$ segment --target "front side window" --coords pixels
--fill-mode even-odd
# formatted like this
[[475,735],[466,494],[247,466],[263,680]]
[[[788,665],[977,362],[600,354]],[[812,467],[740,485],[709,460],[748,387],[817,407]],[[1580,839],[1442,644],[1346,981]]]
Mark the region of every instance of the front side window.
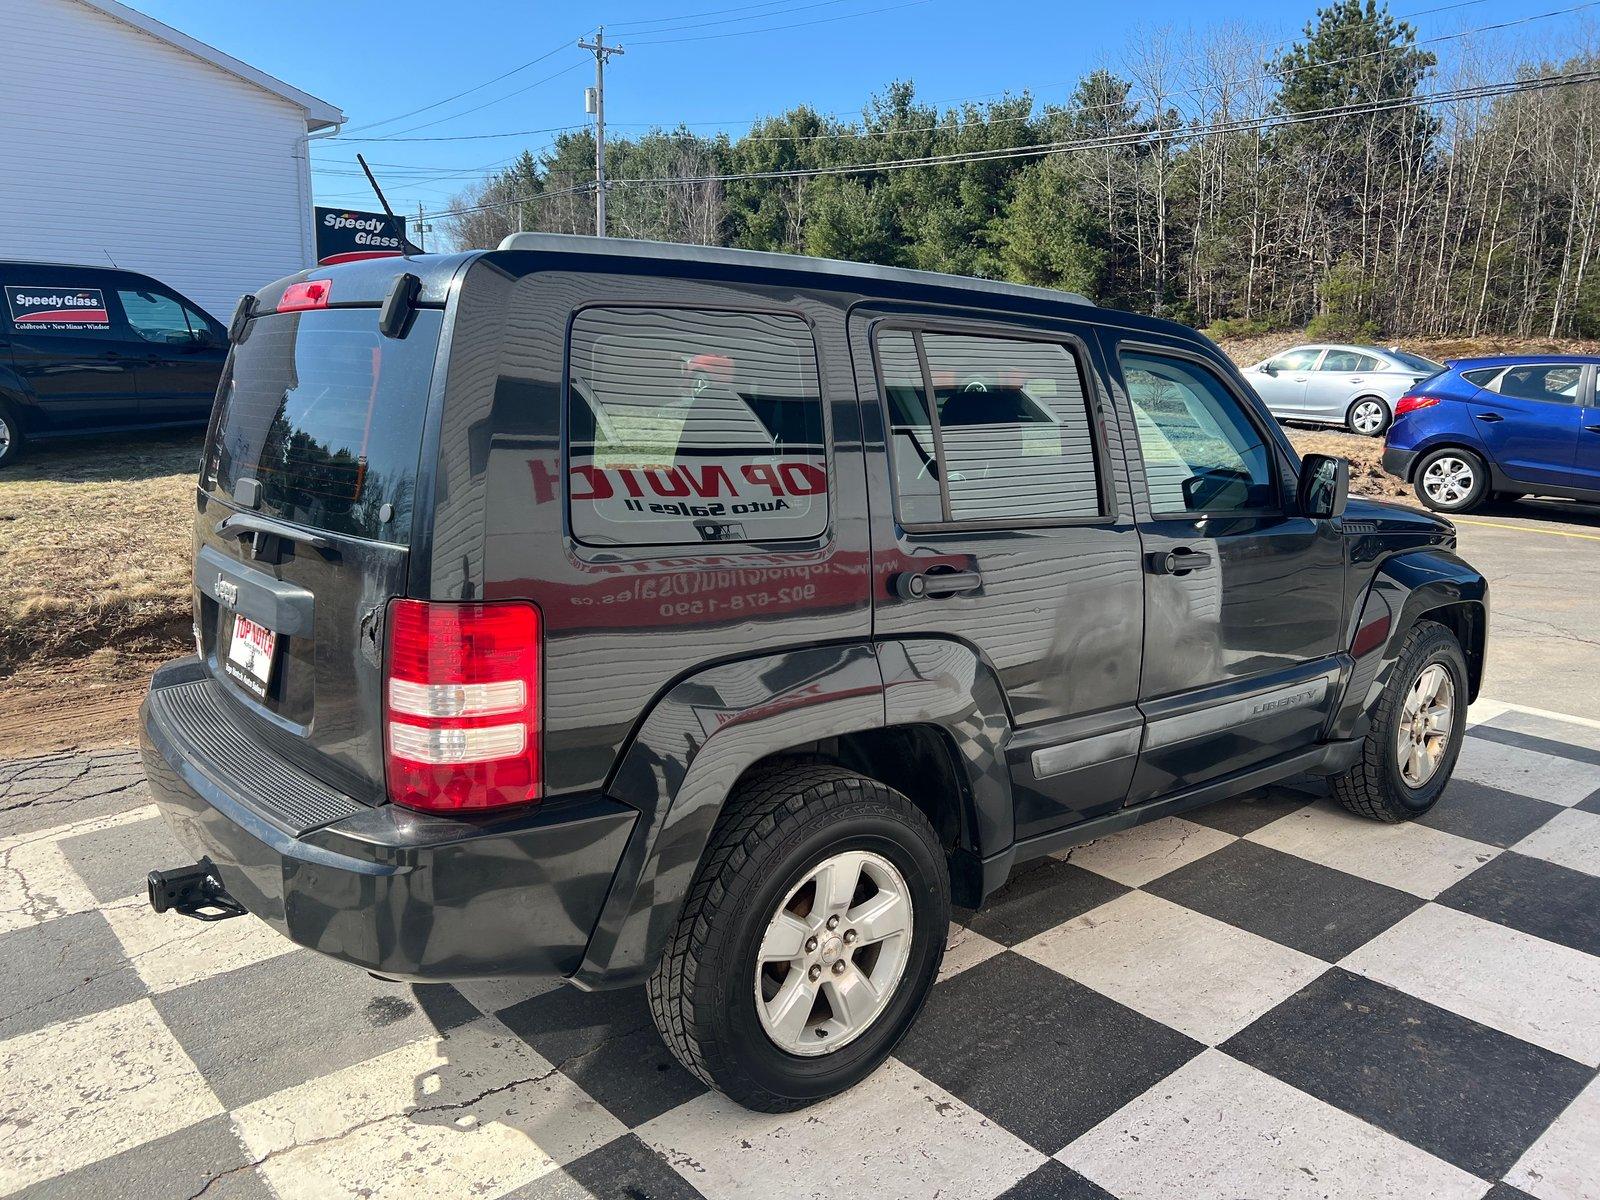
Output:
[[571,330],[568,410],[569,500],[573,531],[579,540],[596,546],[794,540],[818,537],[826,530],[828,482],[823,411],[814,343],[807,322],[791,314],[678,309],[594,308],[578,313]]
[[908,524],[948,521],[1067,520],[1097,517],[1102,511],[1093,429],[1082,370],[1071,349],[1054,342],[951,333],[888,330],[878,337],[878,361],[890,425],[892,458],[901,521]]
[[1152,510],[1159,514],[1213,513],[1270,509],[1277,507],[1270,447],[1239,401],[1213,372],[1195,362],[1146,353],[1124,352],[1121,356],[1122,369],[1134,415]]
[[1309,348],[1289,351],[1269,361],[1267,365],[1277,372],[1295,372],[1308,371],[1314,366],[1321,351],[1316,348]]
[[1571,364],[1548,364],[1511,367],[1506,370],[1494,385],[1494,389],[1504,396],[1552,403],[1568,404],[1576,402],[1582,367]]
[[145,341],[158,344],[181,345],[198,341],[205,326],[197,317],[192,317],[180,303],[171,297],[158,292],[134,289],[118,289],[117,293],[129,325],[137,336]]

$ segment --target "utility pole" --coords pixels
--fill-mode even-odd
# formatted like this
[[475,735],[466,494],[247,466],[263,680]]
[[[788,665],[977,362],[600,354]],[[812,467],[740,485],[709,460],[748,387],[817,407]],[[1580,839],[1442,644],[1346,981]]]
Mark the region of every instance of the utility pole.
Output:
[[594,52],[596,63],[596,82],[592,92],[592,102],[585,106],[595,115],[596,167],[596,231],[598,236],[606,236],[606,187],[604,157],[604,65],[611,55],[625,53],[620,46],[609,47],[604,44],[603,26],[598,26],[594,43],[579,41],[578,48]]
[[424,212],[422,202],[418,201],[416,227],[418,249],[425,252],[425,234],[432,227],[424,224]]

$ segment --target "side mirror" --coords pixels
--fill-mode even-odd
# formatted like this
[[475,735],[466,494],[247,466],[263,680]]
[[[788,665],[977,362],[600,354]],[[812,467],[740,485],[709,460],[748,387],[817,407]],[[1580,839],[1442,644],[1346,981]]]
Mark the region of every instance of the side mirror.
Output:
[[1277,373],[1277,369],[1272,363],[1262,363],[1259,368],[1262,373],[1274,377]]
[[1310,454],[1303,459],[1298,484],[1299,507],[1303,515],[1315,519],[1334,519],[1343,515],[1347,506],[1350,479],[1348,461],[1342,458],[1319,454]]

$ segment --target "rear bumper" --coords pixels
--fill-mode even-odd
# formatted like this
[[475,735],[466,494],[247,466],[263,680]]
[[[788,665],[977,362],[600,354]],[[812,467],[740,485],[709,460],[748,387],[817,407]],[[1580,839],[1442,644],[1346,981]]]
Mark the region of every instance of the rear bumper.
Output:
[[[604,796],[565,798],[501,817],[449,818],[417,813],[394,806],[328,805],[324,824],[286,817],[279,802],[284,789],[328,790],[279,758],[272,779],[242,778],[240,757],[217,750],[242,730],[196,727],[208,710],[192,703],[214,687],[197,660],[189,658],[157,671],[142,711],[142,754],[150,788],[165,819],[187,852],[212,866],[232,897],[297,943],[380,974],[414,980],[570,975],[578,967],[638,813]],[[256,746],[245,761],[268,753]]]
[[1418,451],[1386,446],[1382,454],[1381,463],[1386,472],[1399,478],[1409,481],[1412,467],[1418,455]]

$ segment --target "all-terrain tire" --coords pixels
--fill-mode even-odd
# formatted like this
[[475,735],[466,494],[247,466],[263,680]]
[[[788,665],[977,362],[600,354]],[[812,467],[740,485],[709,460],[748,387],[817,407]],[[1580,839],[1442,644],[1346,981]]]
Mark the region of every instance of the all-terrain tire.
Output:
[[24,439],[20,422],[16,415],[15,410],[0,398],[0,469],[13,464],[23,453]]
[[[1468,684],[1465,656],[1453,632],[1436,622],[1421,619],[1409,632],[1372,717],[1359,760],[1349,770],[1331,778],[1333,794],[1345,807],[1360,815],[1390,823],[1414,819],[1428,811],[1442,795],[1459,754],[1465,731]],[[1423,671],[1435,663],[1449,672],[1454,698],[1448,744],[1434,774],[1420,787],[1411,787],[1403,778],[1397,752],[1405,698]]]
[[[647,984],[648,1002],[659,1033],[679,1062],[705,1083],[747,1107],[770,1112],[792,1111],[846,1090],[879,1066],[911,1026],[936,978],[944,949],[950,909],[948,872],[941,844],[925,816],[904,796],[881,783],[832,765],[801,761],[776,764],[742,782],[719,819],[662,958]],[[785,898],[815,865],[836,854],[860,848],[888,859],[904,878],[912,904],[912,929],[907,960],[887,1003],[870,1025],[836,1050],[816,1057],[787,1053],[765,1032],[756,1005],[756,965],[764,931]]]

